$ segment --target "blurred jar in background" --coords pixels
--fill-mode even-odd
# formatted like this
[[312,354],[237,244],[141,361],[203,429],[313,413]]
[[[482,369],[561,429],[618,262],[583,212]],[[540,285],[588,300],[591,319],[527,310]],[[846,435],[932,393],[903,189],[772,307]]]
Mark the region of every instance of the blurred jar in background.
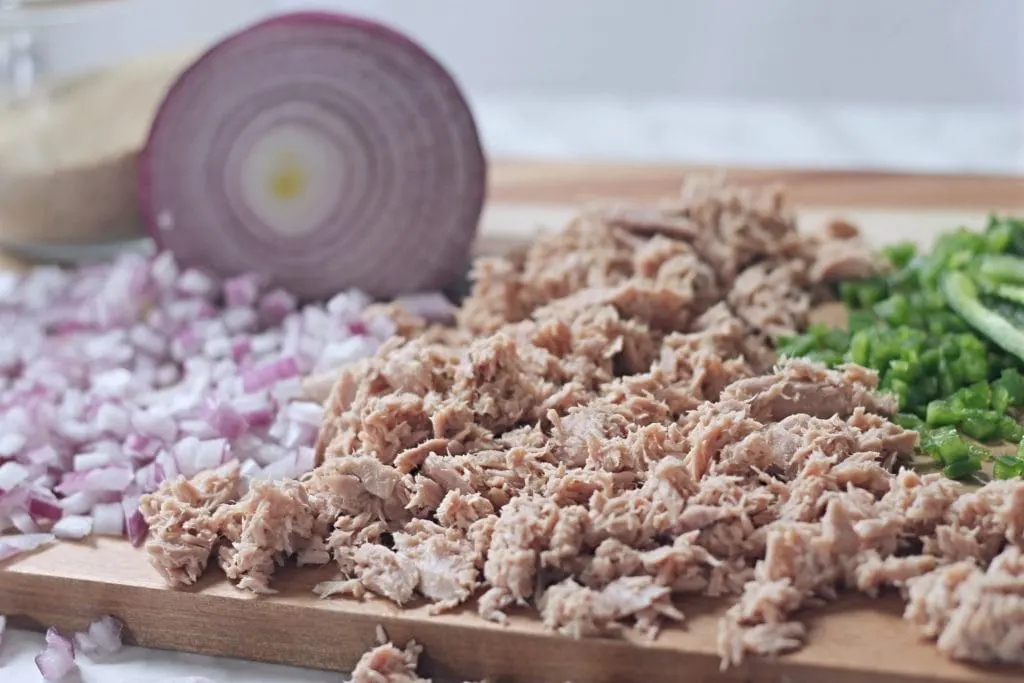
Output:
[[264,15],[271,3],[253,0],[0,0],[0,248],[36,261],[75,261],[104,256],[142,236],[137,197],[136,162],[155,110],[172,80],[206,45]]

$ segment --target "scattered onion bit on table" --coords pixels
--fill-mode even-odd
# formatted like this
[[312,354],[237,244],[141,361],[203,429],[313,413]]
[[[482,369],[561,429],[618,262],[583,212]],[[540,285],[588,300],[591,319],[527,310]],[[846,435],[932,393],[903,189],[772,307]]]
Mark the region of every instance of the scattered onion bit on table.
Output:
[[[363,315],[370,298],[358,292],[339,293],[324,304],[301,305],[285,290],[265,287],[257,276],[245,275],[220,282],[195,270],[181,268],[167,252],[156,255],[127,253],[110,263],[74,270],[40,267],[22,276],[0,274],[0,410],[0,561],[59,539],[78,539],[92,534],[126,536],[139,546],[148,532],[137,507],[139,497],[170,477],[195,473],[238,459],[247,478],[293,478],[311,469],[314,463],[313,446],[321,420],[322,406],[304,393],[302,376],[332,372],[344,363],[372,354],[396,329],[388,317]],[[403,298],[405,308],[436,320],[451,314],[451,306],[439,293]]]
[[43,678],[48,681],[59,681],[76,669],[74,645],[71,640],[61,634],[57,628],[51,626],[45,634],[46,648],[35,657],[35,663]]
[[75,633],[74,641],[80,651],[92,658],[102,658],[111,656],[120,650],[122,646],[122,638],[123,624],[114,617],[106,615],[90,623],[86,631]]

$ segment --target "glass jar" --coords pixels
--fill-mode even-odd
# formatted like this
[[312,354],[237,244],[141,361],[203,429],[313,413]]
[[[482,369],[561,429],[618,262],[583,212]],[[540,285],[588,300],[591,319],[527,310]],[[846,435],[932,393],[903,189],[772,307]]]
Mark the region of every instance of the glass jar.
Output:
[[0,248],[35,261],[77,261],[104,256],[139,241],[144,234],[138,209],[136,163],[154,113],[171,81],[202,49],[228,33],[268,14],[274,0],[90,0],[0,0]]

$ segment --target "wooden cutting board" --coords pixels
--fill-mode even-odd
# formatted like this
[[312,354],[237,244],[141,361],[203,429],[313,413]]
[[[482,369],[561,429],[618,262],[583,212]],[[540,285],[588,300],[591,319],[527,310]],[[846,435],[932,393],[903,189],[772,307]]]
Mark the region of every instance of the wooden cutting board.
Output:
[[[259,597],[233,589],[219,572],[212,569],[196,586],[186,590],[166,589],[141,552],[116,539],[97,539],[88,543],[56,545],[0,565],[0,611],[17,627],[80,629],[99,614],[114,614],[126,624],[126,640],[145,646],[230,656],[325,669],[351,670],[361,653],[373,645],[378,624],[399,644],[413,637],[427,648],[422,667],[437,680],[483,679],[535,683],[667,683],[671,681],[830,683],[987,683],[1022,680],[1022,671],[964,666],[944,659],[899,619],[903,604],[894,596],[877,600],[853,596],[804,615],[810,628],[810,645],[797,653],[772,660],[756,659],[721,673],[715,645],[717,620],[725,604],[700,598],[679,603],[687,617],[684,627],[668,629],[655,641],[592,639],[577,641],[547,633],[529,612],[514,615],[505,627],[479,619],[473,609],[431,617],[422,606],[401,610],[383,601],[317,600],[310,588],[333,574],[333,568],[284,569],[275,577],[276,597]],[[989,208],[1024,210],[1024,184],[1014,179],[891,177],[881,175],[743,171],[745,180],[783,177],[801,208],[801,224],[808,228],[840,215],[860,223],[869,239],[880,244],[906,239],[928,242],[934,232],[958,225],[982,226]],[[528,239],[539,228],[558,228],[573,211],[573,203],[602,195],[641,200],[671,193],[678,185],[683,169],[510,163],[496,165],[492,173],[490,202],[483,223],[480,252],[497,252]]]

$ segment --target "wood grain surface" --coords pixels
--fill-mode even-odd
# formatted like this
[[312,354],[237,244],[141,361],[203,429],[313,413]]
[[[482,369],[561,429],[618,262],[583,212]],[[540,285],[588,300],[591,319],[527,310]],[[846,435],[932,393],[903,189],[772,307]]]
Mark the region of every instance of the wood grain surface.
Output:
[[[810,626],[810,644],[805,650],[773,660],[753,659],[742,667],[721,672],[715,645],[717,617],[725,607],[720,601],[684,600],[678,604],[688,617],[684,627],[667,629],[655,643],[626,640],[592,639],[576,641],[546,633],[530,613],[516,614],[506,627],[481,620],[471,608],[454,614],[429,616],[424,607],[401,610],[383,601],[319,600],[310,592],[313,585],[331,576],[333,569],[285,569],[274,581],[281,594],[264,598],[237,591],[214,569],[190,590],[167,590],[142,553],[119,540],[99,539],[89,544],[61,544],[0,564],[0,613],[7,613],[15,625],[77,629],[100,614],[111,613],[126,623],[128,640],[145,646],[224,655],[318,668],[351,670],[359,655],[374,643],[378,624],[400,644],[413,637],[428,648],[423,668],[438,680],[473,680],[492,675],[496,680],[528,683],[658,683],[671,681],[895,683],[989,683],[1022,680],[1021,672],[964,666],[944,659],[900,619],[901,603],[894,595],[877,601],[847,596],[834,605],[802,615]],[[497,251],[527,240],[539,227],[556,228],[573,212],[572,203],[601,188],[593,176],[583,184],[563,183],[572,196],[545,195],[561,177],[553,173],[549,182],[523,180],[517,189],[508,183],[486,211],[481,242],[483,251]],[[880,208],[866,201],[844,207],[834,194],[818,194],[818,208],[800,213],[803,227],[812,227],[836,216],[853,217],[872,240],[881,243],[902,239],[927,240],[932,232],[959,224],[980,226],[989,204],[980,210],[964,205],[953,211]],[[615,195],[655,193],[643,183],[629,181]],[[998,181],[985,197],[1009,199],[1005,182]],[[635,177],[668,178],[652,171]],[[882,199],[895,195],[879,189]]]
[[[1024,209],[1024,178],[1012,176],[898,174],[867,171],[862,172],[803,169],[751,168],[727,169],[728,176],[746,183],[783,183],[793,203],[802,207],[836,207],[963,210]],[[655,199],[677,193],[683,176],[689,173],[720,173],[720,169],[674,165],[632,165],[609,163],[561,163],[503,160],[491,165],[489,181],[489,200],[504,203],[572,203],[596,198]]]
[[52,624],[78,630],[99,614],[114,614],[127,624],[127,640],[143,645],[328,669],[351,670],[361,653],[373,645],[378,624],[399,644],[414,638],[426,647],[425,669],[439,681],[479,680],[484,677],[527,683],[662,683],[689,681],[821,683],[990,683],[1021,680],[1020,671],[968,667],[941,659],[930,644],[920,641],[899,617],[901,607],[898,599],[849,598],[807,615],[812,643],[802,651],[773,660],[751,659],[743,666],[720,673],[715,646],[717,621],[724,604],[706,599],[679,602],[687,616],[685,628],[666,629],[656,641],[596,639],[574,640],[550,634],[529,614],[513,615],[506,627],[478,618],[470,607],[459,613],[431,616],[422,605],[402,610],[383,601],[319,600],[310,591],[317,582],[331,577],[332,569],[284,569],[275,577],[276,597],[261,597],[236,590],[212,570],[192,590],[169,590],[144,560],[144,554],[119,541],[99,538],[93,545],[64,543],[10,563],[0,571],[0,611],[16,617],[14,624],[42,628]]

